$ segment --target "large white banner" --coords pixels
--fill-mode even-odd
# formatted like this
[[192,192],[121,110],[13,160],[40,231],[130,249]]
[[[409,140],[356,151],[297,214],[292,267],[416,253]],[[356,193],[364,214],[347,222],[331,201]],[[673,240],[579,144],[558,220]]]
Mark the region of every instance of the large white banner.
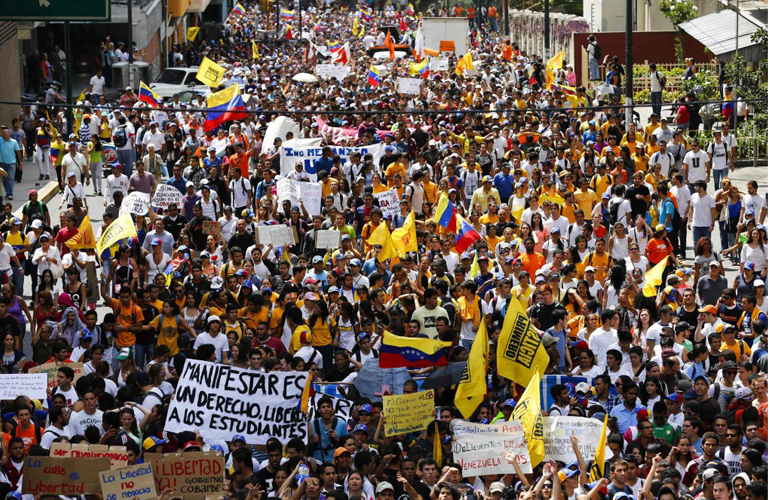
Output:
[[286,140],[286,133],[290,131],[297,137],[300,131],[299,124],[290,118],[283,116],[279,116],[268,125],[263,141],[262,149],[260,154],[266,154],[274,145],[274,139],[277,137],[284,141]]
[[[586,461],[593,460],[601,434],[603,422],[593,418],[589,419],[580,417],[573,417],[562,416],[558,417],[544,417],[544,431],[545,453],[546,458],[564,462],[571,462],[576,459],[571,442],[571,435],[574,430],[578,438],[578,446]],[[608,448],[605,456],[613,456]]]
[[290,200],[293,206],[299,206],[301,199],[309,215],[313,215],[320,214],[322,198],[322,188],[320,184],[316,182],[309,182],[297,181],[286,179],[278,179],[276,186],[276,193],[278,197],[279,206],[282,206],[283,200],[287,199]]
[[265,444],[272,435],[284,443],[293,438],[307,439],[307,425],[304,415],[297,409],[307,378],[304,372],[278,372],[264,373],[196,360],[188,360],[186,364],[170,406],[165,429],[170,432],[199,431],[207,443],[217,440],[229,441],[235,433],[243,435],[249,444]]
[[[299,161],[303,162],[304,170],[309,176],[311,181],[317,180],[317,174],[315,166],[315,161],[323,156],[323,147],[304,147],[282,146],[281,151],[281,175],[286,176],[295,170],[294,165]],[[374,165],[378,165],[380,159],[384,154],[385,143],[381,143],[374,145],[359,147],[329,146],[332,150],[332,155],[339,155],[343,164],[348,161],[351,154],[356,151],[360,152],[362,157],[368,154],[373,154]]]
[[453,452],[455,460],[462,466],[463,477],[469,477],[493,474],[504,474],[515,473],[514,466],[501,456],[501,452],[510,452],[516,454],[516,459],[523,472],[531,474],[532,468],[521,422],[514,420],[505,422],[497,422],[493,424],[480,424],[461,421],[455,425],[453,443]]
[[315,68],[315,73],[318,78],[327,79],[335,78],[341,82],[346,77],[350,74],[350,67],[346,65],[328,64],[318,64]]

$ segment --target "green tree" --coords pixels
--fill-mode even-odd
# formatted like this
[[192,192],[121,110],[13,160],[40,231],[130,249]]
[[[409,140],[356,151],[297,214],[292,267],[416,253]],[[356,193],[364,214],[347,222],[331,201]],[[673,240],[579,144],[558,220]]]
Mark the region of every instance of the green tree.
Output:
[[678,33],[675,42],[675,51],[677,60],[680,64],[684,64],[684,51],[683,47],[684,39],[681,29],[679,27],[680,24],[693,20],[697,17],[697,8],[693,3],[688,0],[660,0],[659,6],[661,11],[664,15],[674,26]]

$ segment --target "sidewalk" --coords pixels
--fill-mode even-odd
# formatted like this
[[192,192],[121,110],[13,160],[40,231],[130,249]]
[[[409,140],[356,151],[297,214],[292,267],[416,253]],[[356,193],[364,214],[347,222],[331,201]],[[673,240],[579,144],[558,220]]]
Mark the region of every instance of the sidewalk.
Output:
[[[23,163],[23,169],[22,182],[18,183],[14,183],[14,200],[3,199],[11,203],[15,214],[20,217],[22,207],[27,203],[29,190],[34,189],[38,191],[39,195],[39,200],[47,204],[58,192],[56,177],[52,174],[52,180],[38,180],[39,177],[37,163],[34,161],[28,161],[24,158]],[[55,207],[50,207],[52,225],[58,223],[58,213],[55,213]]]

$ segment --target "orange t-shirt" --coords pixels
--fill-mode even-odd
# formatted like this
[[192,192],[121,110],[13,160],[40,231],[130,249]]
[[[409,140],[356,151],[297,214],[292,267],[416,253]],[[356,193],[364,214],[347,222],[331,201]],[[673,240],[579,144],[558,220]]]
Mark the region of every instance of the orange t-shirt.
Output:
[[[130,308],[124,308],[119,300],[113,298],[109,304],[116,316],[117,324],[127,327],[133,327],[141,324],[144,318],[141,310],[137,305],[132,302]],[[117,338],[115,342],[115,347],[133,347],[136,342],[136,336],[133,332],[125,331],[117,332]]]
[[[35,430],[35,425],[33,422],[27,430],[21,429],[21,424],[18,424],[14,432],[14,437],[19,437],[23,440],[25,448],[25,453],[28,451],[30,446],[34,444],[39,444]],[[5,444],[7,450],[8,444],[9,438]],[[43,430],[41,428],[40,432],[41,438],[42,436]],[[4,439],[6,434],[4,432]]]
[[653,238],[648,241],[646,248],[647,256],[651,265],[654,265],[658,263],[672,252],[673,252],[673,247],[668,240]]
[[523,266],[523,270],[527,271],[529,275],[531,280],[534,281],[535,275],[540,268],[545,265],[546,261],[543,255],[539,253],[535,252],[530,255],[525,252],[518,257],[522,260]]
[[248,170],[249,162],[249,157],[245,152],[239,156],[238,154],[231,155],[229,159],[229,165],[232,167],[236,167],[240,169],[243,178],[248,178],[249,174],[249,168]]

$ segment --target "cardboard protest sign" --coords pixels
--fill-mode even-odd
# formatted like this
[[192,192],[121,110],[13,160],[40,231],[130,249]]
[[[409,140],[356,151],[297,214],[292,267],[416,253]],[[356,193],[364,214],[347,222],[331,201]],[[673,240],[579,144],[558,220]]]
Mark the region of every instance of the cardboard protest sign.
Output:
[[[578,438],[579,442],[578,446],[584,458],[588,461],[594,458],[603,427],[603,421],[578,417],[558,416],[560,417],[544,417],[544,441],[546,458],[569,463],[575,459],[575,454],[573,450],[570,436],[574,430]],[[607,456],[611,456],[609,448],[606,449]]]
[[28,457],[24,461],[22,472],[23,478],[22,490],[23,494],[59,495],[71,497],[87,494],[101,495],[101,489],[99,479],[99,472],[109,470],[109,460],[105,458],[95,458],[89,459],[75,458]]
[[350,67],[346,65],[326,64],[318,64],[315,68],[315,73],[317,77],[324,79],[336,78],[337,80],[341,81],[350,74]]
[[126,213],[131,213],[137,215],[145,215],[148,213],[150,205],[150,194],[134,191],[125,196],[121,205],[119,214],[123,215]]
[[298,242],[296,228],[283,225],[271,226],[270,236],[273,247],[291,246]]
[[145,454],[145,463],[151,463],[156,490],[161,492],[169,488],[175,492],[174,498],[184,498],[184,500],[204,500],[207,495],[215,495],[225,491],[225,460],[219,453],[203,452],[192,452],[194,453],[172,454],[163,455],[157,454]]
[[120,500],[124,499],[139,500],[153,500],[157,497],[154,478],[151,465],[147,463],[121,468],[114,470],[99,473],[99,478],[101,486],[102,496],[104,500]]
[[339,248],[341,233],[340,231],[332,230],[319,230],[316,234],[316,248],[321,249],[335,249]]
[[157,187],[152,200],[152,206],[157,208],[168,209],[170,204],[175,204],[178,208],[182,207],[183,199],[183,194],[174,186],[166,184],[162,184]]
[[434,420],[436,415],[434,389],[426,391],[403,395],[383,396],[383,413],[386,418],[385,433],[386,437],[402,434],[410,433],[424,430]]
[[202,226],[202,230],[203,234],[213,234],[215,235],[220,233],[221,229],[220,224],[216,221],[203,221]]
[[377,200],[384,216],[388,215],[392,217],[396,216],[400,211],[398,193],[395,189],[389,190],[374,194],[375,199]]
[[264,245],[269,245],[273,244],[272,235],[272,226],[257,226],[256,243]]
[[266,444],[268,437],[273,436],[284,442],[296,437],[303,439],[307,437],[307,425],[303,414],[297,409],[306,381],[306,375],[298,372],[278,372],[264,373],[188,359],[178,384],[175,398],[170,404],[165,430],[169,432],[199,431],[207,442],[231,439],[234,434],[244,435],[248,444]]
[[399,89],[399,93],[407,95],[420,95],[420,86],[423,81],[419,78],[413,78],[399,77],[398,81]]
[[[319,146],[296,146],[283,145],[281,148],[281,175],[286,176],[295,171],[295,164],[300,160],[303,164],[303,169],[308,175],[311,181],[317,181],[317,175],[315,161],[321,157],[323,153],[323,148]],[[343,165],[349,160],[350,156],[353,152],[359,152],[363,158],[367,154],[371,154],[375,165],[378,165],[380,159],[384,154],[385,143],[357,147],[329,146],[332,151],[332,155],[339,155]],[[305,205],[311,215],[313,214],[310,210],[306,200]]]
[[523,472],[530,473],[532,468],[521,422],[515,420],[504,422],[498,422],[494,424],[479,424],[462,421],[455,425],[455,435],[453,439],[453,452],[455,459],[462,467],[463,478],[491,474],[504,474],[515,473],[514,467],[501,457],[500,452],[507,451],[516,454],[516,459]]
[[315,182],[304,182],[285,179],[281,179],[277,181],[276,190],[279,206],[286,200],[290,200],[293,206],[299,206],[301,199],[309,215],[316,215],[321,213],[322,189],[321,185]]
[[58,364],[55,362],[51,362],[33,368],[29,370],[29,373],[44,373],[47,375],[48,383],[48,388],[53,388],[57,386],[57,381],[56,377],[59,367],[64,366],[72,368],[74,372],[74,378],[72,382],[73,385],[84,374],[83,369],[83,363],[66,363]]
[[9,374],[0,376],[0,400],[12,400],[19,396],[23,395],[33,399],[47,399],[47,394],[48,378],[46,373],[33,373],[28,374]]
[[67,442],[53,442],[50,448],[50,456],[58,458],[106,458],[110,460],[110,469],[117,469],[126,466],[128,461],[128,453],[126,447],[122,446],[93,445],[85,444],[71,444]]

